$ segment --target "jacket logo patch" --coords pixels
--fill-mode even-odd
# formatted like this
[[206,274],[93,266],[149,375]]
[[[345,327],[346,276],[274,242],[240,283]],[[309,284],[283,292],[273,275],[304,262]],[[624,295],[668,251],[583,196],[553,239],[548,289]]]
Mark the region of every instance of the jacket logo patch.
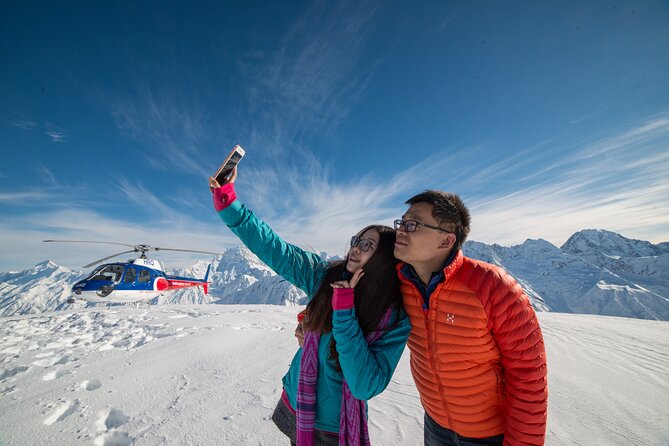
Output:
[[446,322],[451,324],[455,324],[455,315],[450,313],[447,313],[446,318]]

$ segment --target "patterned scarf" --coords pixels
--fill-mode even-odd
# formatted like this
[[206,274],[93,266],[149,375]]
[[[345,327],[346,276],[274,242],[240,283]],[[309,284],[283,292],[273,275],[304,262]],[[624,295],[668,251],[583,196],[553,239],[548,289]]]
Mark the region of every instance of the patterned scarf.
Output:
[[[297,420],[297,427],[296,441],[298,446],[314,446],[314,430],[316,399],[316,387],[318,372],[318,348],[321,334],[309,331],[305,333],[298,384],[296,416]],[[365,408],[365,401],[354,398],[347,383],[343,379],[342,392],[342,404],[340,417],[339,446],[360,446],[361,428],[365,446],[370,446],[367,422],[367,414]],[[375,331],[370,333],[365,337],[369,346],[380,338],[389,324],[392,310],[388,309]]]

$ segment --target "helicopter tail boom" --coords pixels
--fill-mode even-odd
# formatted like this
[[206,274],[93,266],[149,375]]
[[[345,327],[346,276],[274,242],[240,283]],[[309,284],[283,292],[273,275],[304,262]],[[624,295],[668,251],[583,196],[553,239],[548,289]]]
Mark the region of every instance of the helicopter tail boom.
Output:
[[202,286],[205,294],[208,294],[208,277],[210,270],[210,264],[206,273],[204,279],[197,279],[174,276],[169,276],[156,278],[154,282],[154,290],[162,292],[197,286]]

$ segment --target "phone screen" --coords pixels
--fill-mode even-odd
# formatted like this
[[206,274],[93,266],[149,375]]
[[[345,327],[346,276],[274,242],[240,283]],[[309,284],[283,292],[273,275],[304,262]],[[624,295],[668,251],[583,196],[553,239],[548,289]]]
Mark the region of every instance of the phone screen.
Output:
[[215,178],[218,183],[221,184],[225,183],[227,181],[227,177],[242,158],[243,155],[239,152],[235,150],[230,157],[226,162],[219,170],[219,172]]

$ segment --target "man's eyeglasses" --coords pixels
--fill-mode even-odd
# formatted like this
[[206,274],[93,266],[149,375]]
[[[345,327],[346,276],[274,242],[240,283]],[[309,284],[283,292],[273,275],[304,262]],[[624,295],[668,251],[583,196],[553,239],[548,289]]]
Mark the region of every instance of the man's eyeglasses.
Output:
[[398,219],[394,221],[394,229],[397,230],[404,227],[404,231],[409,232],[415,232],[418,226],[420,226],[449,233],[453,232],[443,228],[439,227],[430,225],[420,222],[413,220],[406,220]]
[[356,235],[351,238],[351,240],[350,244],[351,248],[356,247],[357,247],[363,252],[367,252],[370,248],[374,246],[374,242],[372,240],[360,238],[360,237]]

